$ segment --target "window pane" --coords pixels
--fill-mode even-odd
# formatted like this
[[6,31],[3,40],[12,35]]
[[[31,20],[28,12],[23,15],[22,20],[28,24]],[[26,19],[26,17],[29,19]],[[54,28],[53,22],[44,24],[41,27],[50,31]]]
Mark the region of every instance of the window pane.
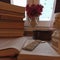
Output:
[[[27,1],[28,0],[11,0],[11,4],[19,6],[26,7]],[[26,20],[26,11],[25,14],[25,18],[22,20]]]
[[12,0],[13,3],[12,4],[19,6],[25,7],[27,2],[27,0]]
[[39,18],[40,21],[47,21],[51,20],[53,10],[55,10],[53,8],[54,4],[54,0],[40,0],[40,4],[42,4],[44,6],[42,14]]

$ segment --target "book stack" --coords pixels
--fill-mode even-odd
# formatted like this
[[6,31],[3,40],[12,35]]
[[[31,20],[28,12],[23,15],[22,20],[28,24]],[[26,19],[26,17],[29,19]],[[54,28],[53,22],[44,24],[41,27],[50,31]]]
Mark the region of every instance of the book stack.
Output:
[[57,29],[53,32],[52,37],[52,46],[60,55],[60,13],[58,13],[55,18],[54,27]]
[[23,20],[25,12],[25,8],[23,7],[21,7],[9,4],[8,3],[0,2],[0,37],[18,37],[23,36],[24,32],[24,21]]
[[57,29],[60,29],[60,13],[57,13],[55,19],[53,26]]
[[60,55],[60,31],[58,30],[54,31],[54,32],[52,36],[52,39],[51,44],[52,42],[52,46]]

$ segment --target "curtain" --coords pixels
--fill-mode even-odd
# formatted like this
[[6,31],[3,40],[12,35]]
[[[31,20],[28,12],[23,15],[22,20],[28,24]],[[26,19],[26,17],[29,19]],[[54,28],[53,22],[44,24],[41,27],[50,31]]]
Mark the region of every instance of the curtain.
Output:
[[56,13],[60,12],[60,0],[56,0],[56,2],[55,13]]

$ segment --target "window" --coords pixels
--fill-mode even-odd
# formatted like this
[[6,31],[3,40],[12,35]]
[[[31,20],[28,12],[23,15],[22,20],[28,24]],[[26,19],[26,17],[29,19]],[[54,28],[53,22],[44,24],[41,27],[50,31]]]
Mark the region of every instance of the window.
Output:
[[[11,0],[11,4],[19,6],[26,7],[27,1],[28,0]],[[26,11],[25,14],[25,18],[22,20],[26,20]]]
[[[44,6],[43,11],[41,16],[40,14],[39,21],[40,21],[38,25],[39,26],[50,26],[51,24],[50,20],[51,22],[52,20],[54,11],[56,2],[56,0],[15,0],[11,0],[11,4],[12,4],[24,7],[26,6],[27,2],[28,1],[28,3],[32,3],[32,1],[35,3],[37,2],[38,3],[42,4]],[[25,11],[25,16],[24,20],[28,19],[27,18],[26,12]],[[39,1],[40,1],[41,2],[39,2]],[[53,22],[52,21],[52,23],[53,23]]]
[[27,0],[11,0],[11,3],[15,5],[25,7],[27,2]]
[[39,18],[40,21],[50,21],[52,17],[52,15],[54,11],[54,9],[53,9],[55,5],[53,4],[55,4],[55,0],[40,0],[40,4],[42,4],[44,6],[42,14]]
[[[39,20],[42,21],[50,21],[52,17],[52,15],[54,11],[53,7],[54,9],[55,0],[40,0],[40,2],[38,2],[44,6],[43,11],[41,16],[40,14]],[[26,7],[27,1],[28,0],[11,0],[11,3],[18,6]],[[25,13],[25,18],[26,16],[26,11]],[[26,18],[23,19],[26,20]],[[39,0],[37,0],[37,1],[38,1]]]

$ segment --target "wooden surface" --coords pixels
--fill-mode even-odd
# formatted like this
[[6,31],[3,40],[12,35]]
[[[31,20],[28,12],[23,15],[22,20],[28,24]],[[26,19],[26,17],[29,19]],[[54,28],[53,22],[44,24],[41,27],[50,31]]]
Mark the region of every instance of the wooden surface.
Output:
[[33,36],[33,31],[25,31],[24,29],[24,36]]
[[0,60],[16,60],[16,57],[9,57],[7,58],[0,58]]
[[45,56],[39,55],[41,56],[35,55],[36,56],[32,55],[25,55],[27,54],[18,56],[17,60],[60,60],[60,57],[49,56]]

